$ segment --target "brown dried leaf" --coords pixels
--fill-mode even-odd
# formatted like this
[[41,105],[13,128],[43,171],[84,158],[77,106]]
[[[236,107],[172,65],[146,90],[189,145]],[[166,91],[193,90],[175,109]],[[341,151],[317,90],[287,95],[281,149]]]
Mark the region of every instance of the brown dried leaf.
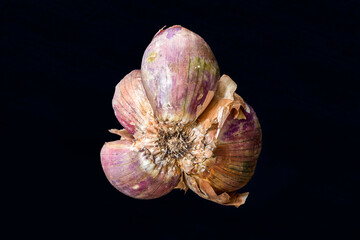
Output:
[[208,106],[202,114],[198,117],[198,122],[202,125],[203,129],[209,129],[213,124],[217,124],[217,128],[220,129],[231,112],[234,111],[234,118],[241,119],[246,119],[241,109],[241,107],[248,111],[248,108],[243,99],[237,94],[235,92],[237,85],[230,77],[226,75],[222,75],[218,83],[218,87],[212,100]]
[[228,193],[224,192],[220,194],[217,194],[209,182],[203,179],[196,178],[189,176],[185,177],[189,183],[190,188],[198,195],[203,198],[223,205],[239,207],[240,205],[244,204],[249,193],[247,192],[239,194],[239,193],[234,192]]
[[178,184],[175,188],[176,189],[180,189],[185,191],[185,193],[186,193],[189,187],[188,186],[186,183],[185,179],[183,175],[183,172],[182,175],[180,178],[180,180]]

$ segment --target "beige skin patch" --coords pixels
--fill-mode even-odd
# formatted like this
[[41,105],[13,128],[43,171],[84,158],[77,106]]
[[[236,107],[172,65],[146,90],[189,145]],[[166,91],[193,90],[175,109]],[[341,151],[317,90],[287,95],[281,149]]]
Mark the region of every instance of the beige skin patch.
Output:
[[155,52],[151,52],[148,57],[148,59],[147,57],[148,62],[153,62],[156,58],[158,54]]
[[202,105],[200,105],[197,107],[196,118],[198,118],[200,114],[204,111],[209,104],[213,98],[214,96],[214,91],[209,91]]

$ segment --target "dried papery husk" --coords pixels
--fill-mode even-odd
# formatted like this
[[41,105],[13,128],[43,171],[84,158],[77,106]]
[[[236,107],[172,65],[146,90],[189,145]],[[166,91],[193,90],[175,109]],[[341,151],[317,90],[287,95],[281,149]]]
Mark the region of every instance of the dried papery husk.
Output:
[[150,122],[154,122],[153,111],[145,93],[144,88],[141,81],[141,70],[134,70],[126,75],[117,85],[115,89],[115,93],[113,97],[112,103],[115,114],[118,120],[124,128],[133,134],[137,131],[143,131],[149,126]]
[[219,77],[219,68],[216,60],[210,48],[204,40],[199,36],[186,28],[176,25],[164,30],[160,30],[155,36],[145,51],[142,61],[141,70],[143,84],[155,116],[159,122],[180,122],[184,125],[192,122],[202,113],[213,97]]
[[106,142],[101,151],[101,163],[106,176],[112,185],[121,192],[131,197],[139,199],[152,199],[160,197],[168,193],[179,183],[180,171],[167,170],[160,165],[154,163],[151,155],[145,150],[137,151],[133,151],[131,147],[134,142],[126,138],[124,139],[107,143]]
[[252,177],[261,148],[261,130],[259,122],[253,109],[247,104],[243,100],[240,96],[235,93],[236,85],[227,75],[223,75],[219,82],[219,87],[211,103],[198,120],[197,130],[204,135],[204,140],[210,147],[211,152],[208,157],[185,174],[179,186],[186,185],[201,197],[225,205],[233,205],[237,207],[244,203],[247,197],[248,193],[237,194],[236,191],[245,185]]

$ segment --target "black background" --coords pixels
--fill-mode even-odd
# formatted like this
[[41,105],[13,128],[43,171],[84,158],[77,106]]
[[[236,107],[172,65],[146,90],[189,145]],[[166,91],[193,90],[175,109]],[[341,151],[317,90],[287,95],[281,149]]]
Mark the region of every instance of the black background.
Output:
[[[131,238],[196,239],[285,239],[338,236],[346,239],[355,238],[358,211],[355,200],[359,184],[357,163],[359,102],[355,83],[359,78],[359,1],[179,1],[175,2],[145,1],[122,2],[118,1],[2,1],[0,3],[1,19],[1,80],[6,84],[0,87],[4,105],[1,115],[1,131],[5,146],[2,158],[3,188],[10,191],[2,197],[10,202],[3,207],[11,213],[6,221],[14,228],[13,234],[56,236],[60,234],[84,237],[110,235],[115,239],[125,239],[130,232]],[[104,142],[118,139],[106,129],[121,128],[114,115],[111,104],[115,85],[131,70],[140,68],[142,54],[156,32],[165,25],[169,26],[179,24],[197,33],[204,38],[211,47],[218,61],[222,73],[230,75],[238,84],[238,92],[256,111],[263,129],[263,148],[254,177],[240,192],[250,191],[246,204],[238,208],[221,206],[202,199],[191,192],[174,191],[156,200],[134,200],[120,193],[109,184],[101,169],[99,152]]]

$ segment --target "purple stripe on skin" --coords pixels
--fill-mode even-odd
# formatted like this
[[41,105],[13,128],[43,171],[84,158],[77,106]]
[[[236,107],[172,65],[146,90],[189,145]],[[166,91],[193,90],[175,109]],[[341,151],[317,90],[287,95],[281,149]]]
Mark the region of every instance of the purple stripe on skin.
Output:
[[107,177],[113,185],[117,185],[121,182],[124,182],[139,166],[139,162],[137,158],[137,153],[128,151],[131,145],[130,141],[119,140],[114,142],[106,143],[103,147],[101,153],[101,162],[105,173]]
[[112,102],[113,107],[117,118],[121,125],[133,135],[137,129],[143,129],[145,121],[151,120],[149,115],[152,110],[149,102],[146,96],[145,91],[142,85],[141,78],[141,74],[140,70],[134,70],[128,74],[117,84]]
[[[180,179],[180,174],[181,173],[177,172],[173,175],[169,174],[170,173],[160,171],[158,175],[154,177],[150,177],[146,180],[148,184],[146,191],[140,192],[142,194],[140,194],[142,198],[150,199],[155,198],[158,196],[162,196],[168,193],[176,186]],[[138,189],[134,192],[135,193]]]
[[[166,180],[166,183],[159,180],[160,184],[154,191],[150,196],[163,195],[164,195],[168,193],[173,189],[174,189],[180,180],[180,174],[176,174],[176,175],[171,177],[171,178]],[[163,173],[162,175],[164,175]]]
[[[190,85],[192,88],[189,87],[188,92],[193,94],[188,96],[186,100],[187,106],[188,111],[193,115],[196,115],[197,111],[197,106],[203,103],[204,103],[205,100],[207,96],[202,90],[203,89],[208,89],[209,91],[213,91],[215,92],[217,86],[216,82],[211,81],[211,78],[213,78],[210,73],[204,70],[199,73],[199,74],[198,78],[202,78],[202,79],[199,84]],[[190,74],[190,78],[195,78],[196,73],[194,71]]]
[[103,165],[107,166],[111,164],[115,164],[119,163],[119,164],[123,163],[126,159],[121,158],[126,154],[128,154],[128,148],[131,146],[132,142],[123,140],[119,140],[117,141],[109,142],[105,143],[100,153],[102,162]]
[[[146,177],[149,174],[144,172],[143,176],[146,178],[141,178],[141,175],[128,180],[129,184],[124,184],[119,190],[128,195],[132,197],[144,199],[151,199],[159,197],[164,195],[168,193],[176,186],[179,181],[179,176],[174,176],[169,179],[164,173],[161,173],[157,176],[155,178],[150,176]],[[133,187],[137,184],[137,188]]]
[[220,142],[232,142],[236,140],[249,138],[250,137],[257,133],[253,131],[256,127],[255,122],[257,118],[255,113],[252,107],[248,105],[249,109],[250,109],[250,113],[247,113],[243,108],[242,111],[247,119],[231,119],[233,118],[232,113],[225,122],[220,132],[218,140]]
[[[130,195],[135,197],[136,198],[148,199],[157,198],[158,196],[162,196],[168,193],[176,186],[179,181],[179,178],[173,177],[170,179],[166,179],[166,181],[161,181],[160,176],[155,178],[149,177],[148,178],[137,183],[139,187],[135,189],[131,188],[131,187],[126,189],[126,192]],[[163,176],[164,174],[159,173]]]
[[[248,105],[250,110],[249,113],[242,109],[241,109],[247,119],[233,119],[234,114],[231,114],[225,122],[219,134],[217,146],[213,152],[217,160],[214,166],[214,172],[210,174],[209,179],[216,177],[220,180],[225,180],[222,182],[230,183],[234,188],[230,188],[226,191],[234,191],[244,186],[250,179],[253,174],[259,154],[261,150],[261,130],[254,110]],[[214,179],[213,184],[221,189],[221,183],[217,182]],[[239,174],[235,174],[234,170],[240,173]]]
[[135,125],[131,125],[130,123],[132,119],[131,118],[131,114],[129,114],[127,110],[125,108],[118,104],[114,104],[113,106],[116,113],[116,117],[122,126],[128,131],[132,134],[136,133],[135,132]]
[[178,27],[174,27],[170,28],[169,29],[167,32],[167,38],[169,39],[173,37],[177,31],[181,30],[181,28],[179,25]]
[[[258,139],[252,137],[253,141],[240,142],[231,142],[231,144],[227,143],[222,143],[222,145],[217,144],[217,150],[216,148],[217,153],[221,154],[222,155],[227,153],[230,151],[236,152],[237,151],[245,151],[253,149],[255,146],[254,145],[256,140]],[[222,148],[220,148],[220,146],[225,146]]]

